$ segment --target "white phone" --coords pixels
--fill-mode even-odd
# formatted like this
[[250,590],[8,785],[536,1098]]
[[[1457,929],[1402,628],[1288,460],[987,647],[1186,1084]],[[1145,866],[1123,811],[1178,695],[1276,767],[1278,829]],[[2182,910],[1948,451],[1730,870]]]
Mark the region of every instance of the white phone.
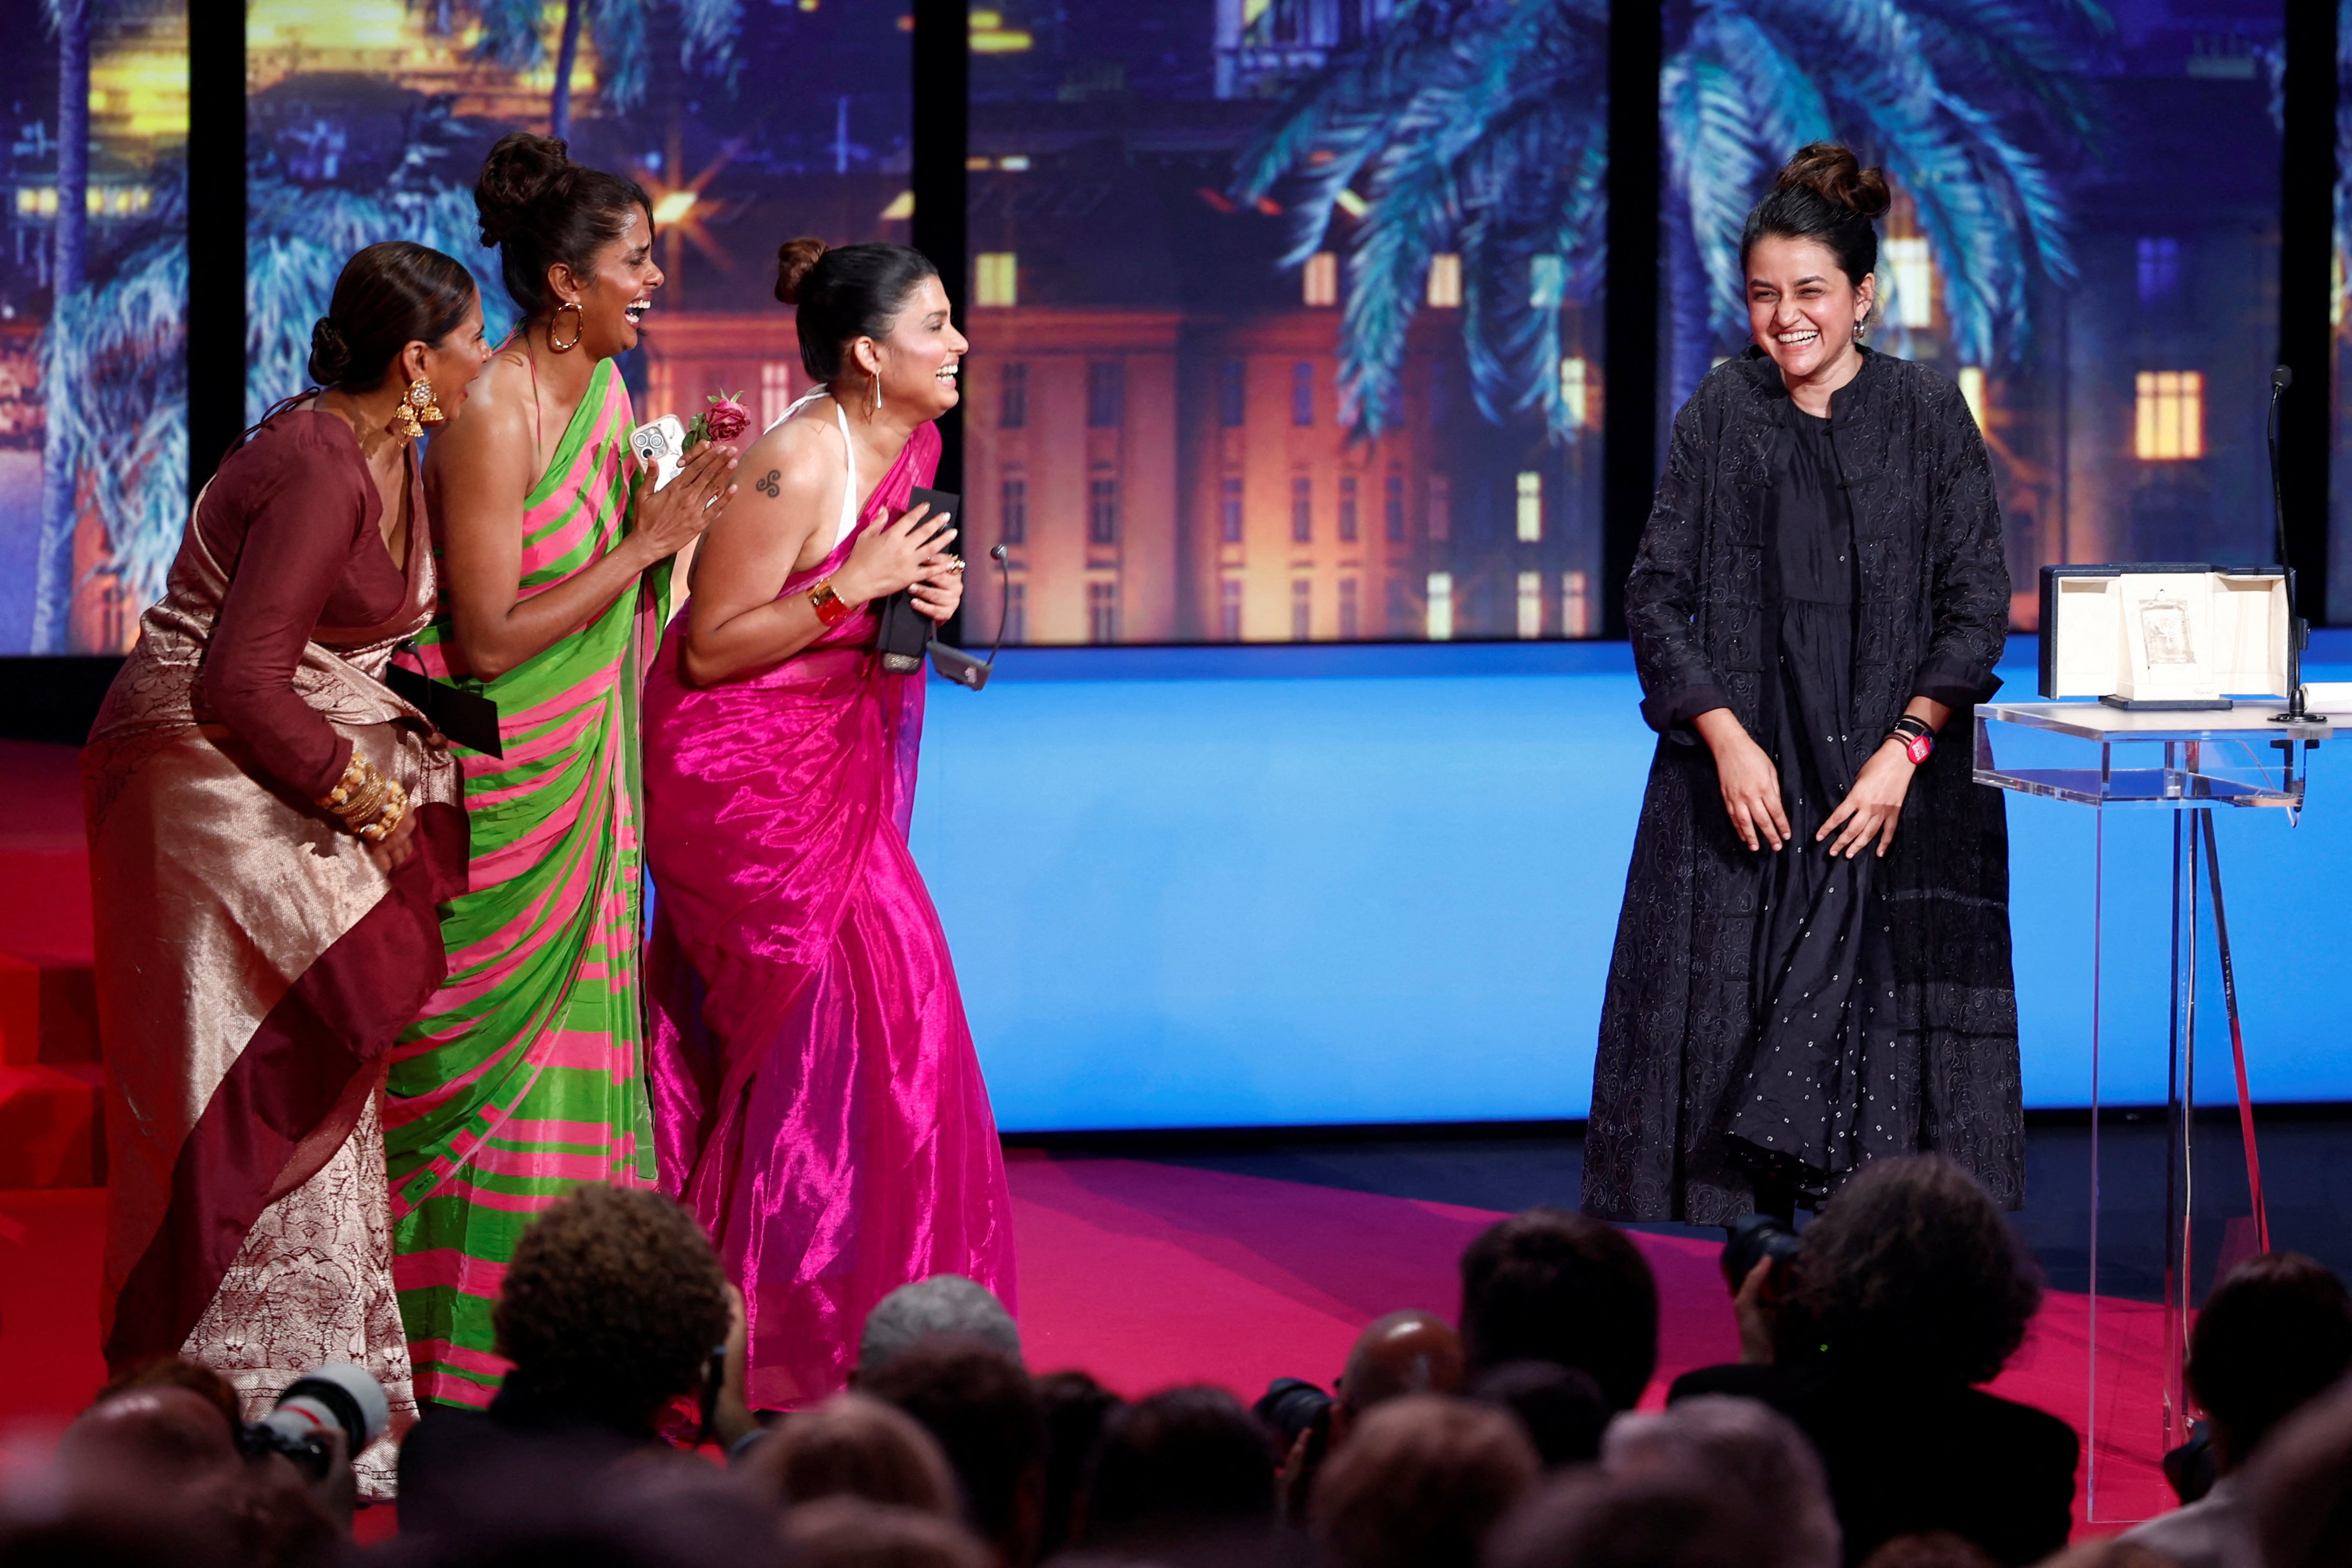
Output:
[[631,449],[641,463],[654,472],[654,489],[658,490],[676,477],[682,462],[687,437],[683,424],[674,416],[666,416],[635,429],[630,437]]

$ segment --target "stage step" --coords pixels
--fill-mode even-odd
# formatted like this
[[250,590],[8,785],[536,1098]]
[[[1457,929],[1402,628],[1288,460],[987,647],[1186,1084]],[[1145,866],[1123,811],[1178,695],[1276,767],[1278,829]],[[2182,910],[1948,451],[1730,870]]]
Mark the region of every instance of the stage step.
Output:
[[102,1127],[103,1068],[94,1062],[29,1066],[0,1065],[0,1189],[79,1187],[101,1185],[105,1178]]
[[16,1067],[96,1064],[102,1059],[98,1032],[92,967],[88,955],[19,952],[0,952],[0,1064]]

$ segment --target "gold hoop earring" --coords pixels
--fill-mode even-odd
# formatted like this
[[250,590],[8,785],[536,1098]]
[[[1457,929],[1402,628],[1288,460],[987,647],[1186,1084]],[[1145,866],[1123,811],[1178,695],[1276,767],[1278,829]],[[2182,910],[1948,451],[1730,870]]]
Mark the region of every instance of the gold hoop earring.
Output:
[[[577,302],[566,300],[560,303],[551,317],[548,326],[548,345],[551,351],[559,353],[572,351],[579,346],[584,329],[584,312]],[[556,321],[566,310],[571,312],[576,317],[574,335],[571,341],[563,342],[556,341]]]

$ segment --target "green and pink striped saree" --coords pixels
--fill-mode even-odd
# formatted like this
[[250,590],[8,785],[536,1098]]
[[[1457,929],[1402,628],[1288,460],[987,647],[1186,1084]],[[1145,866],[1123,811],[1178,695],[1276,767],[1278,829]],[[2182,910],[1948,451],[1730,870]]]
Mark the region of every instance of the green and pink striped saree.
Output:
[[[419,639],[429,672],[490,697],[499,705],[503,759],[460,749],[471,841],[468,890],[442,909],[449,977],[394,1050],[384,1115],[395,1237],[394,1278],[422,1400],[487,1405],[506,1366],[493,1352],[492,1309],[518,1236],[540,1210],[580,1183],[650,1184],[653,1154],[642,1075],[638,710],[645,667],[662,626],[667,566],[583,628],[493,681],[467,679],[445,616]],[[629,506],[631,401],[610,361],[601,363],[548,468],[525,502],[521,595],[529,598],[583,570],[623,541]]]

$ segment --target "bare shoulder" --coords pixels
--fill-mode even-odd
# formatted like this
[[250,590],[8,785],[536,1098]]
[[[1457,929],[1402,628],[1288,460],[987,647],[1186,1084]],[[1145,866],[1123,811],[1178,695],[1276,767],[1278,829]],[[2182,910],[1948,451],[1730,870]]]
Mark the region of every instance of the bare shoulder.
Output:
[[789,498],[803,500],[830,494],[839,484],[846,468],[842,437],[829,418],[814,418],[805,414],[782,421],[764,433],[747,448],[739,463],[739,484],[772,500]]
[[469,390],[462,413],[445,429],[435,435],[427,450],[427,469],[456,468],[476,476],[509,468],[527,469],[534,450],[530,368],[518,351],[508,350],[495,355]]

